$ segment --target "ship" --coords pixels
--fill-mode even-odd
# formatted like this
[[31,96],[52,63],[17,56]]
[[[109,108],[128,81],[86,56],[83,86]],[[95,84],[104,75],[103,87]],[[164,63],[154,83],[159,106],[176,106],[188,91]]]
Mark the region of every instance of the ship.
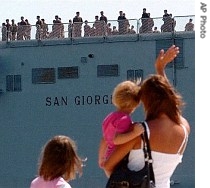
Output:
[[[78,153],[84,160],[83,175],[70,182],[71,186],[75,188],[104,188],[108,179],[98,165],[98,149],[100,140],[102,136],[101,125],[105,116],[115,109],[112,103],[112,90],[120,82],[126,80],[144,79],[149,75],[155,73],[154,62],[160,50],[165,50],[174,44],[180,48],[180,53],[175,60],[166,67],[166,74],[173,85],[181,94],[186,104],[183,113],[191,126],[191,131],[188,144],[182,162],[178,167],[171,178],[171,187],[178,188],[195,188],[195,61],[195,31],[184,31],[184,25],[192,16],[175,17],[179,29],[157,33],[140,33],[141,21],[134,19],[129,21],[138,28],[135,34],[90,36],[86,37],[76,37],[68,35],[68,24],[64,24],[65,34],[63,38],[37,39],[35,34],[36,26],[32,26],[34,35],[30,40],[12,40],[0,41],[0,144],[0,161],[1,165],[0,176],[0,188],[29,188],[32,180],[37,176],[39,156],[43,145],[51,138],[56,135],[66,135],[75,140],[78,148]],[[143,121],[145,116],[141,105],[132,116],[133,121]],[[162,19],[157,19],[157,23],[162,23]],[[117,26],[117,20],[111,23]]]

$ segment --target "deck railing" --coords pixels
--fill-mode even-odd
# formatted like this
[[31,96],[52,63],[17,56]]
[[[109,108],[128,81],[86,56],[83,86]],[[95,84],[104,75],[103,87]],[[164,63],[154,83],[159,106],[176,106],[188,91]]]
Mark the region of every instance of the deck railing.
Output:
[[[103,37],[115,35],[128,35],[139,34],[150,35],[154,33],[173,32],[185,31],[186,32],[194,31],[195,19],[195,15],[190,15],[186,16],[181,16],[169,17],[165,20],[161,17],[156,18],[134,19],[128,19],[119,21],[117,20],[108,20],[108,24],[103,21],[90,22],[74,23],[62,23],[48,24],[40,26],[32,25],[19,25],[15,27],[10,27],[8,30],[6,26],[0,26],[0,41],[4,41],[8,42],[10,41],[25,40],[38,40],[61,39],[65,38],[88,37]],[[191,18],[192,20],[191,24],[186,25]]]

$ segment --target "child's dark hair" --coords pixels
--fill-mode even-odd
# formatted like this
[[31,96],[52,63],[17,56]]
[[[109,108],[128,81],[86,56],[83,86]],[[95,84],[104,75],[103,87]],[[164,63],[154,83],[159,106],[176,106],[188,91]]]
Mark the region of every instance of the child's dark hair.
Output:
[[76,152],[76,146],[74,141],[68,137],[66,136],[60,135],[54,137],[50,140],[47,142],[42,151],[39,167],[39,176],[41,176],[45,181],[49,181],[59,177],[62,177],[67,181],[71,180],[76,178],[76,173],[82,174],[82,161]]

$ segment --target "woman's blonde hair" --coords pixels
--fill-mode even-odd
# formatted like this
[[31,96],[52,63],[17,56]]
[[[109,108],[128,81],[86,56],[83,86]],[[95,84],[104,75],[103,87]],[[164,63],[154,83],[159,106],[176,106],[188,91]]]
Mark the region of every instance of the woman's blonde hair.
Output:
[[160,75],[151,75],[150,77],[143,81],[142,85],[141,86],[141,90],[139,93],[140,101],[143,103],[146,114],[146,120],[152,120],[159,117],[163,113],[167,115],[170,119],[180,125],[180,121],[181,109],[183,107],[184,103],[181,96],[169,82],[166,78]]
[[60,135],[54,137],[46,143],[42,150],[39,166],[39,176],[43,177],[44,180],[49,181],[59,177],[62,177],[67,181],[71,180],[76,178],[76,173],[82,174],[82,161],[78,155],[77,155],[75,142],[70,138],[66,136]]
[[126,81],[119,83],[115,88],[112,95],[112,102],[116,107],[117,109],[121,110],[132,109],[136,108],[139,104],[139,98],[138,98],[140,87],[138,84],[138,81],[135,82],[131,81]]

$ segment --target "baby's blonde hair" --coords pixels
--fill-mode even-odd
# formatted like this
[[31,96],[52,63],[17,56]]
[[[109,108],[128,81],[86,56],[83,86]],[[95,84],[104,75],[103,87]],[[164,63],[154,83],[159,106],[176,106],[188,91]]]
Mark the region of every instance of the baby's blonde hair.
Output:
[[119,110],[124,110],[129,109],[131,110],[135,108],[139,105],[139,95],[140,87],[137,80],[136,82],[133,81],[124,81],[120,83],[115,87],[115,88],[112,95],[112,102],[116,107]]

